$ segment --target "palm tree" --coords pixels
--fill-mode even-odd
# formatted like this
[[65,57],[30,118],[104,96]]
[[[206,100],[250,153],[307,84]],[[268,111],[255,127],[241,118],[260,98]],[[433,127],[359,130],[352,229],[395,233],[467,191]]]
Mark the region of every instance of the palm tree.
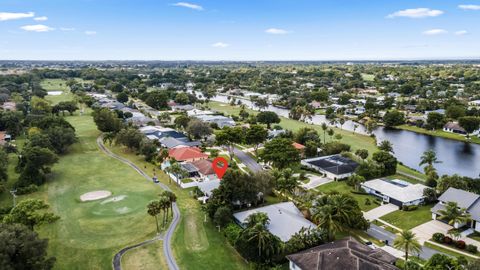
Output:
[[435,163],[440,163],[442,162],[438,160],[436,153],[434,150],[430,149],[430,150],[425,151],[421,157],[421,162],[418,164],[421,166],[426,164],[431,166]]
[[326,132],[328,128],[327,124],[326,123],[322,123],[321,126],[322,129],[324,134],[324,145],[326,142]]
[[411,231],[407,230],[400,233],[396,239],[394,241],[393,246],[398,249],[404,251],[405,251],[405,259],[406,263],[408,261],[408,257],[410,253],[419,253],[422,248],[416,237],[415,233]]
[[164,196],[169,198],[170,204],[170,208],[171,214],[173,217],[173,203],[175,203],[177,199],[176,194],[168,190],[164,190],[161,194],[160,196]]
[[327,133],[328,133],[328,134],[330,138],[330,140],[332,140],[332,136],[333,137],[335,133],[333,129],[330,128]]
[[108,133],[104,133],[102,138],[104,145],[107,141],[108,142],[110,146],[111,146],[114,140],[115,140],[116,134],[113,132],[106,132]]
[[161,208],[163,212],[163,218],[162,227],[165,227],[166,221],[167,216],[166,215],[167,212],[170,207],[169,202],[170,204],[170,201],[168,197],[164,196],[160,196],[159,200],[158,201]]
[[353,133],[355,133],[356,129],[360,126],[357,124],[353,124]]
[[179,180],[183,178],[188,176],[188,174],[181,166],[178,162],[175,162],[165,169],[165,171],[175,176],[177,180],[177,185],[179,182]]
[[295,176],[294,177],[294,172],[291,168],[287,168],[278,173],[280,174],[276,173],[277,178],[276,179],[276,188],[279,192],[283,194],[285,198],[286,198],[288,194],[294,194],[296,189],[299,187],[299,178]]
[[382,140],[384,141],[381,141],[378,147],[381,151],[382,150],[386,152],[390,152],[390,153],[394,154],[393,145],[390,141],[386,140]]
[[353,186],[356,191],[358,191],[360,188],[360,184],[364,182],[365,182],[365,178],[362,176],[356,174],[352,174],[347,180],[347,182],[348,184]]
[[350,218],[355,210],[354,207],[359,207],[352,197],[342,194],[331,194],[329,195],[324,195],[317,200],[313,208],[313,214],[312,218],[314,222],[316,222],[318,227],[324,230],[328,236],[328,241],[334,240],[335,234],[340,231],[345,231],[348,227],[350,223]]
[[344,223],[339,220],[335,217],[334,207],[330,205],[325,205],[320,208],[313,216],[313,220],[316,222],[318,227],[322,229],[326,232],[328,237],[328,241],[331,241],[335,239],[335,233],[344,230]]
[[467,222],[471,218],[470,214],[467,213],[465,208],[459,208],[458,204],[455,202],[449,202],[445,205],[445,209],[439,210],[438,212],[440,215],[440,219],[448,221],[448,225],[449,224],[453,226],[456,224],[461,224]]
[[341,117],[338,122],[339,122],[341,130],[342,128],[343,130],[343,123],[344,125],[346,121],[345,120],[343,117]]
[[246,228],[244,231],[247,242],[255,242],[256,247],[257,246],[259,258],[269,258],[276,254],[280,252],[281,247],[279,238],[273,235],[268,231],[267,226],[269,225],[270,221],[267,215],[262,212],[252,214],[246,218],[246,224],[247,222]]
[[160,231],[158,223],[158,219],[157,217],[160,213],[162,210],[161,206],[159,202],[160,201],[151,201],[147,206],[147,213],[155,218],[156,227],[157,229],[157,233],[161,232]]
[[268,216],[266,213],[262,212],[257,212],[259,213],[255,213],[248,216],[245,221],[246,225],[246,227],[252,227],[256,224],[263,224],[261,225],[266,226],[268,225],[270,221]]

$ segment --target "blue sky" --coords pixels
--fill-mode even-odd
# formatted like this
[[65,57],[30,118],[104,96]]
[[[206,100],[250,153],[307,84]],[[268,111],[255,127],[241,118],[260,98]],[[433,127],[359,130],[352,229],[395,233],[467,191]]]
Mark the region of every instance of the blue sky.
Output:
[[65,60],[290,60],[435,59],[466,58],[480,58],[480,0],[450,1],[435,0],[429,1],[397,0],[393,1],[361,0],[213,0],[177,1],[155,0],[1,0],[0,5],[0,59]]

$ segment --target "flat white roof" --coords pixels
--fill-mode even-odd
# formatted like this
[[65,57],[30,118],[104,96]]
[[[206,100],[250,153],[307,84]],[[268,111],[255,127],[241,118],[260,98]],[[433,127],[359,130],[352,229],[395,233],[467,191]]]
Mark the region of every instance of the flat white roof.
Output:
[[421,184],[410,184],[403,181],[391,181],[383,179],[374,179],[363,183],[362,186],[379,192],[389,197],[394,199],[405,203],[413,201],[424,198],[423,193],[424,189],[428,187]]

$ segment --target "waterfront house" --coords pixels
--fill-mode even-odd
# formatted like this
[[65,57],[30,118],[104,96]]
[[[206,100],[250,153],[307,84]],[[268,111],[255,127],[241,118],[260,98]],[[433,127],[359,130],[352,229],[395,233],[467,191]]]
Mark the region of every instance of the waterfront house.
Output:
[[339,154],[335,155],[311,158],[302,160],[301,164],[305,166],[315,170],[323,174],[330,179],[337,180],[346,178],[352,175],[355,171],[359,164],[356,162],[346,157],[344,157]]
[[368,181],[361,184],[361,186],[366,192],[378,197],[382,199],[383,202],[387,203],[391,203],[400,207],[414,205],[418,205],[424,202],[425,198],[423,194],[424,189],[428,187],[421,184],[412,184],[405,181],[396,179],[392,180],[382,179],[376,179]]
[[286,256],[289,261],[289,270],[352,270],[399,270],[394,264],[398,259],[380,248],[373,249],[368,246],[361,243],[352,237],[343,239],[321,245],[293,254]]
[[440,212],[438,211],[445,209],[445,205],[449,202],[455,202],[461,210],[463,207],[471,216],[471,221],[462,224],[456,223],[454,225],[455,228],[459,228],[465,225],[478,232],[480,232],[480,195],[470,192],[463,190],[450,187],[450,188],[441,195],[438,199],[438,203],[431,209],[432,215],[432,219],[440,219]]

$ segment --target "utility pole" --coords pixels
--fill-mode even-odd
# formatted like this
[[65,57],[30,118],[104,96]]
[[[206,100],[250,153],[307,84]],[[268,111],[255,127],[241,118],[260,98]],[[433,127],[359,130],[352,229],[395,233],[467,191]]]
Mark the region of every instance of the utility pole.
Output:
[[16,194],[17,190],[15,189],[11,190],[10,192],[13,198],[13,207],[17,206],[16,205],[16,199],[17,195]]

